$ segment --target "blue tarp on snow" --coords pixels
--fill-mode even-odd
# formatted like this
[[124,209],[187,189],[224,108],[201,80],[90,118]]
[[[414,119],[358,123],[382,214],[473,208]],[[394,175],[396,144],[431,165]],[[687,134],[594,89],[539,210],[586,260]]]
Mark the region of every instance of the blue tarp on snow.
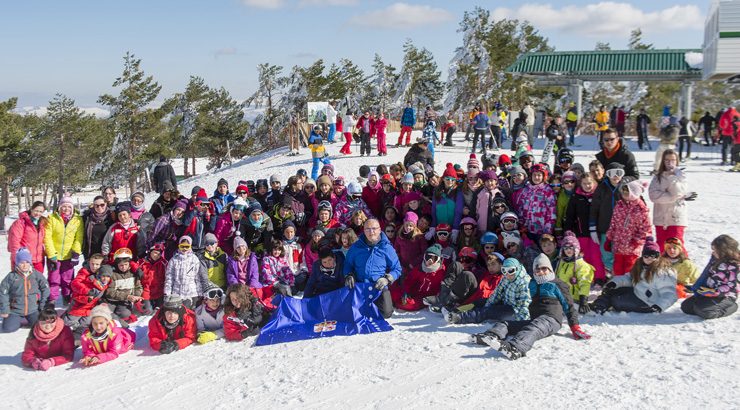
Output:
[[257,346],[341,335],[347,336],[352,335],[388,331],[393,329],[381,315],[373,302],[379,297],[380,291],[374,289],[373,284],[367,283],[357,283],[354,289],[342,288],[328,293],[305,299],[283,298],[277,310],[272,318],[261,330],[256,342]]

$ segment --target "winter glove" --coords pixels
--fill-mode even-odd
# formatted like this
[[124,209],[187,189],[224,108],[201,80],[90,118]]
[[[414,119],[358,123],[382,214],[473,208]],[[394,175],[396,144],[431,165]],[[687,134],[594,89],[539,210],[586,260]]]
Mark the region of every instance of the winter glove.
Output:
[[657,305],[652,305],[651,308],[653,312],[660,313],[662,312],[662,309]]
[[384,289],[385,287],[389,285],[393,282],[393,278],[390,274],[386,273],[383,277],[379,278],[375,283],[375,289],[380,290]]
[[612,243],[610,239],[607,239],[604,244],[604,250],[608,252],[612,252]]
[[683,197],[684,201],[693,201],[697,198],[698,194],[695,192],[689,192]]
[[48,370],[55,365],[54,359],[50,358],[48,359],[44,359],[36,358],[32,364],[32,367],[37,370],[46,371]]
[[435,228],[431,226],[427,232],[424,236],[427,241],[431,241],[434,237],[435,232]]
[[577,325],[571,325],[570,328],[573,336],[575,340],[587,340],[591,338],[591,336],[582,330],[579,325],[575,324]]
[[700,288],[696,290],[696,293],[705,297],[717,297],[720,295],[719,292],[714,289],[713,289],[706,287],[700,287]]
[[609,289],[615,289],[617,287],[615,282],[611,281],[610,281],[605,284],[604,288]]
[[70,261],[74,264],[72,265],[76,265],[79,263],[79,259],[80,255],[78,253],[74,252],[72,252]]
[[88,292],[88,296],[94,300],[95,299],[102,297],[103,293],[103,291],[95,288],[93,288]]
[[162,341],[160,347],[159,352],[162,354],[169,354],[179,350],[179,346],[174,341],[164,340],[166,341]]
[[40,370],[39,369],[42,359],[38,358],[35,358],[31,363],[31,367],[36,370]]
[[284,296],[292,297],[292,294],[291,289],[289,285],[279,281],[273,284],[274,289],[279,293]]
[[198,333],[197,342],[200,344],[205,344],[209,342],[214,341],[218,339],[218,336],[213,332],[207,331],[206,331]]
[[592,240],[595,244],[600,245],[600,243],[598,235],[595,231],[591,231],[590,236]]
[[305,213],[301,212],[300,212],[295,215],[295,224],[298,226],[303,226],[305,222]]
[[56,257],[51,257],[47,262],[49,272],[55,271],[59,270],[60,266],[60,262],[58,262]]
[[579,300],[579,313],[584,315],[590,312],[590,308],[588,304],[587,297],[588,296],[581,296]]
[[140,268],[135,271],[135,273],[136,277],[140,280],[142,279],[144,275],[144,271]]
[[459,234],[459,230],[458,229],[454,229],[451,231],[451,235],[452,243],[457,243],[457,239]]
[[355,280],[354,276],[350,274],[351,275],[346,276],[345,279],[344,283],[347,288],[352,289],[355,287]]
[[255,336],[259,334],[260,331],[258,327],[251,327],[240,332],[241,336],[243,339],[251,336]]

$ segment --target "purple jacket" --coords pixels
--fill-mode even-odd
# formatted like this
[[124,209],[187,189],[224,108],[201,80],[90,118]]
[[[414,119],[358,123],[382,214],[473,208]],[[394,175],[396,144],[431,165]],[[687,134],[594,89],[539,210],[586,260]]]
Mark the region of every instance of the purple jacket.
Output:
[[412,268],[418,267],[422,261],[425,252],[428,246],[428,243],[423,234],[420,233],[411,238],[408,238],[404,235],[400,234],[395,238],[394,247],[398,256],[403,272],[406,273],[410,272]]
[[227,257],[226,276],[228,285],[239,284],[245,284],[251,288],[261,288],[262,286],[259,280],[259,268],[257,258],[255,253],[251,253],[248,262],[248,267],[247,272],[242,272],[240,275],[238,262],[230,255]]
[[433,195],[432,209],[434,210],[432,213],[432,226],[436,226],[441,223],[447,223],[451,225],[452,229],[459,229],[459,225],[462,218],[462,212],[464,205],[464,201],[462,191],[459,189],[455,189],[452,193],[454,199],[449,197],[446,195],[438,199],[436,193]]
[[169,260],[177,250],[177,240],[184,233],[186,226],[180,221],[176,221],[171,211],[158,218],[151,236],[147,241],[147,249],[151,248],[152,245],[158,242],[164,242],[166,247],[165,252],[165,257]]

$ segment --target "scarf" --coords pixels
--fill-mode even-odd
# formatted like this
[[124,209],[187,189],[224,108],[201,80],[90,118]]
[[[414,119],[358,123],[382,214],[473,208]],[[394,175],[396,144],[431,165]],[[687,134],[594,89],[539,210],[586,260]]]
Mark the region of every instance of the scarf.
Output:
[[260,220],[254,221],[251,217],[248,217],[248,219],[250,223],[255,229],[259,229],[261,226],[264,220],[264,215],[261,215],[259,219]]
[[535,281],[540,285],[551,281],[555,279],[555,275],[553,271],[549,270],[547,275],[536,275],[535,273],[534,277]]
[[422,271],[426,273],[431,273],[435,272],[440,269],[441,265],[441,258],[439,258],[433,265],[429,266],[424,262],[422,262],[421,267]]
[[618,141],[618,142],[615,148],[611,151],[609,151],[604,145],[603,151],[607,159],[610,159],[620,150],[621,146],[621,141]]
[[29,217],[34,226],[38,227],[40,219],[41,218],[37,218],[30,216]]
[[94,331],[88,329],[87,336],[91,341],[93,345],[93,349],[96,354],[104,353],[108,351],[108,343],[113,339],[114,335],[109,325],[106,330],[99,334],[92,332]]
[[593,195],[595,191],[595,189],[590,192],[586,192],[580,187],[578,187],[575,192],[580,195],[587,198],[591,198]]
[[61,214],[60,212],[60,217],[61,217],[65,225],[69,223],[70,219],[71,220],[74,213],[75,212],[68,214]]
[[54,328],[48,334],[42,331],[39,324],[34,325],[33,330],[33,334],[36,339],[47,344],[51,342],[58,337],[64,328],[64,321],[58,317],[54,324]]

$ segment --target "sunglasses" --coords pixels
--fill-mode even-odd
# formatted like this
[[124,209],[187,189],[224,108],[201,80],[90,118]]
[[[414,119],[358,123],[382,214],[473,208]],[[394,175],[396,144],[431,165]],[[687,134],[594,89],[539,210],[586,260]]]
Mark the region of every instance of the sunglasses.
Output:
[[610,178],[615,177],[622,177],[625,175],[625,171],[622,169],[610,169],[605,172],[606,176]]
[[568,246],[563,246],[563,248],[561,249],[568,250],[566,249],[574,250],[575,248],[575,247],[571,245],[566,245]]
[[178,247],[179,249],[184,250],[191,249],[192,246],[191,245],[186,243],[181,243],[183,244],[179,244]]
[[502,271],[503,274],[508,275],[513,275],[516,273],[517,269],[516,267],[502,267],[501,271]]
[[98,208],[103,208],[107,205],[104,203],[97,203],[93,205],[95,206],[93,207]]
[[562,184],[565,185],[571,185],[575,184],[575,181],[571,180],[566,180],[568,181],[563,181]]
[[652,254],[648,254],[641,256],[645,259],[657,259],[659,256],[659,254],[651,253]]
[[572,161],[568,159],[563,159],[559,160],[559,163],[563,164],[566,163],[571,163]]
[[551,188],[552,187],[561,187],[562,184],[558,183],[551,183],[553,184],[549,184]]
[[205,296],[206,299],[211,299],[209,300],[218,299],[222,299],[224,295],[224,293],[221,289],[215,288],[217,289],[212,289],[207,292]]
[[467,230],[473,230],[474,227],[470,225],[466,225],[462,227],[464,228],[462,229]]
[[58,318],[53,318],[43,321],[37,321],[42,325],[50,325],[55,323],[57,319]]
[[514,247],[520,246],[518,245],[520,244],[513,242],[509,243],[506,246],[507,249]]
[[611,142],[616,140],[618,138],[605,138],[604,137],[603,142]]

